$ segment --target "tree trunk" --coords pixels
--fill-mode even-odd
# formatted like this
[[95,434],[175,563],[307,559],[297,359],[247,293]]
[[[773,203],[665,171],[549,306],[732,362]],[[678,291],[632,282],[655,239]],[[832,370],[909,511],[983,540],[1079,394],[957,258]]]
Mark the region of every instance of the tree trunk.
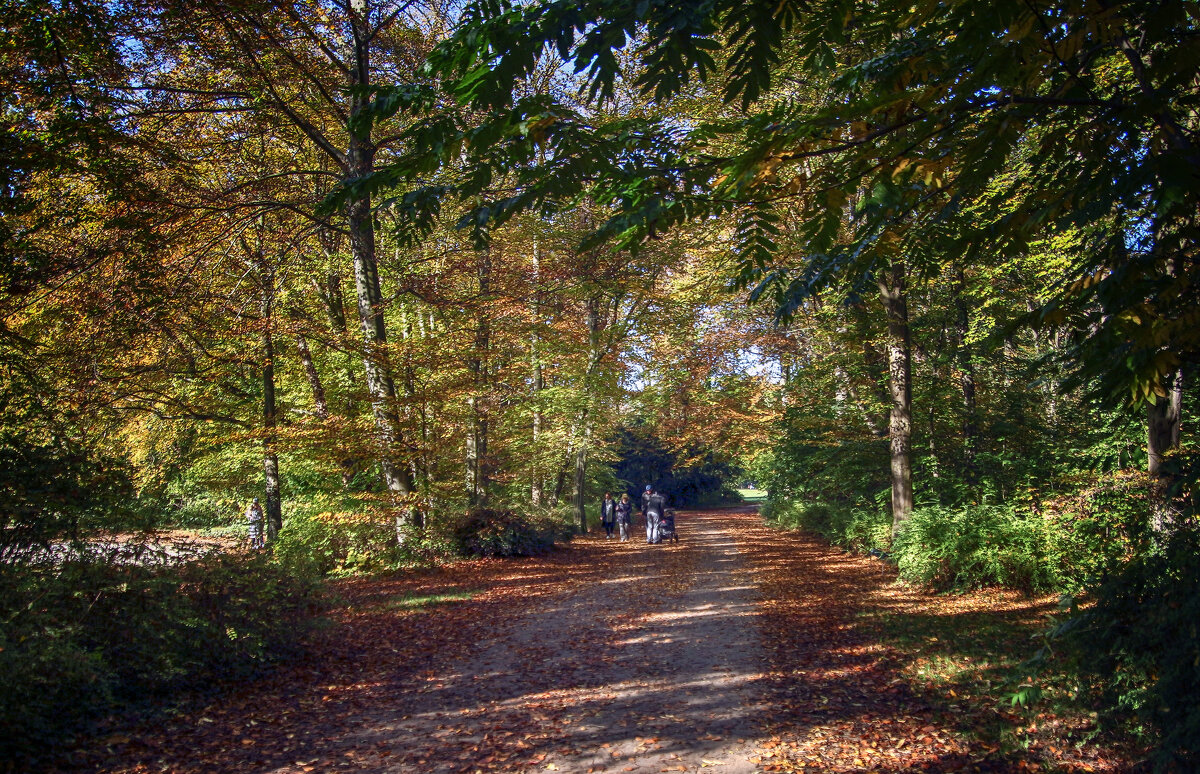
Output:
[[590,434],[590,424],[585,429],[583,441],[575,451],[575,481],[574,504],[578,520],[580,534],[587,534],[588,528],[585,505],[586,505],[586,469],[588,438]]
[[469,418],[466,445],[466,476],[468,500],[474,508],[486,504],[490,485],[487,464],[487,451],[489,423],[486,406],[489,377],[488,351],[490,344],[490,311],[486,308],[490,292],[491,263],[492,259],[490,249],[478,252],[477,276],[479,289],[478,299],[482,305],[477,318],[473,353],[468,365],[472,375],[473,393],[468,399]]
[[[388,363],[382,293],[378,275],[375,234],[369,193],[350,201],[346,208],[347,222],[355,274],[358,314],[366,345],[363,361],[380,447],[380,461],[386,488],[401,510],[396,519],[397,537],[402,540],[402,529],[406,523],[416,524],[416,514],[406,501],[414,489],[409,467],[396,461],[401,435],[396,403],[396,391]],[[370,34],[366,27],[366,2],[351,15],[354,34],[354,53],[350,86],[362,88],[370,85],[369,47]],[[351,132],[346,157],[347,172],[350,179],[360,179],[374,171],[374,147],[368,135]],[[355,92],[351,98],[351,124],[368,107],[370,96],[364,92]]]
[[276,435],[277,413],[274,372],[273,312],[274,280],[273,272],[266,268],[259,252],[261,276],[263,284],[261,301],[262,349],[263,422],[264,430],[263,443],[264,455],[263,459],[265,483],[264,516],[267,541],[274,542],[282,527],[281,496],[278,458],[276,448]]
[[324,388],[316,368],[305,335],[297,333],[296,336],[298,352],[300,356],[313,398],[315,416],[323,421],[329,418],[329,412]]
[[842,389],[849,400],[853,401],[862,420],[871,434],[877,438],[881,438],[888,434],[882,426],[880,420],[863,401],[857,388],[850,376],[841,366],[835,366],[834,373],[842,385]]
[[911,464],[912,413],[911,398],[911,347],[907,308],[905,264],[897,259],[880,278],[878,283],[887,317],[888,380],[891,403],[889,428],[890,448],[890,474],[892,494],[893,538],[910,516],[913,505],[913,490]]
[[964,477],[968,486],[974,488],[978,482],[978,473],[976,463],[976,457],[978,450],[978,430],[976,388],[976,378],[972,355],[968,342],[970,321],[969,310],[965,297],[966,284],[964,269],[960,266],[956,266],[955,303],[957,314],[957,354],[960,390],[962,395],[963,411],[962,428]]
[[561,500],[569,474],[569,467],[571,459],[574,455],[574,449],[569,448],[558,469],[555,480],[555,485],[551,497],[550,507],[557,507]]
[[598,295],[588,299],[586,321],[589,337],[588,359],[584,377],[585,405],[580,421],[581,436],[579,445],[576,451],[575,480],[575,510],[581,533],[587,533],[587,521],[585,508],[586,498],[586,464],[592,429],[593,415],[592,407],[599,397],[595,393],[595,379],[600,357],[600,333],[602,325],[600,306],[602,300]]
[[543,498],[543,483],[540,463],[541,455],[541,435],[543,416],[541,392],[545,389],[545,382],[539,347],[539,327],[541,316],[541,301],[540,260],[539,244],[535,237],[533,244],[532,264],[534,292],[531,311],[530,353],[532,373],[532,439],[530,459],[530,490],[531,504],[536,508],[540,506]]
[[533,382],[534,402],[532,422],[531,474],[530,487],[531,504],[535,507],[540,507],[543,497],[543,483],[540,463],[541,449],[541,435],[543,416],[540,393],[544,388],[544,378],[541,364],[535,349],[534,351]]
[[1180,441],[1180,429],[1182,410],[1182,371],[1177,371],[1166,380],[1169,387],[1167,396],[1154,396],[1154,402],[1147,405],[1147,437],[1148,471],[1151,475],[1165,480],[1168,476],[1164,466],[1165,457],[1172,451],[1178,448]]
[[314,279],[313,284],[325,308],[330,327],[334,332],[345,335],[347,328],[344,306],[344,298],[342,288],[342,278],[340,272],[334,271],[328,271],[323,284]]

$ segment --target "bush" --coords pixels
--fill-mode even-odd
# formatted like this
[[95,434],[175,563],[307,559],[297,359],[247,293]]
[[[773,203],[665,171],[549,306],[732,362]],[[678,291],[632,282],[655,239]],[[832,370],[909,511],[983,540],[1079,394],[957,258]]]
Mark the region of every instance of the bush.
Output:
[[[374,508],[355,501],[335,503],[316,501],[308,510],[298,510],[288,516],[273,548],[280,561],[320,575],[350,573],[391,568],[402,559],[402,551],[397,539],[395,513],[392,509]],[[316,510],[323,505],[330,506],[329,510]]]
[[86,559],[50,566],[5,565],[0,578],[0,712],[0,759],[27,759],[61,742],[89,719],[111,710],[161,700],[182,690],[203,688],[215,681],[244,676],[294,652],[319,610],[314,582],[265,557],[217,556],[181,565],[161,567],[116,564]]
[[760,512],[764,518],[782,528],[803,530],[821,535],[835,545],[859,552],[885,548],[890,537],[890,518],[880,511],[819,502],[799,503],[771,500],[764,504]]
[[1104,478],[1068,497],[1059,498],[1047,504],[1050,546],[1053,564],[1060,570],[1062,590],[1075,593],[1098,584],[1110,573],[1117,570],[1134,556],[1147,550],[1152,543],[1151,516],[1151,484],[1145,472],[1130,472]]
[[1010,508],[999,506],[971,506],[960,508],[929,507],[916,509],[895,540],[892,551],[902,578],[939,590],[1002,586],[1030,592],[1054,589],[1059,581],[1059,577],[1048,558],[1048,531],[1046,522],[1039,516],[1024,517]]
[[1109,725],[1134,721],[1135,729],[1158,742],[1154,761],[1159,771],[1196,771],[1200,765],[1200,573],[1200,533],[1192,528],[1176,531],[1156,547],[1133,559],[1122,569],[1112,574],[1083,600],[1095,604],[1052,629],[1050,638],[1060,640],[1083,689],[1103,710],[1102,718]]
[[549,551],[557,540],[569,539],[572,527],[560,517],[550,513],[544,514],[525,515],[509,510],[476,509],[468,513],[454,530],[455,540],[464,555],[493,557],[504,556],[534,556]]

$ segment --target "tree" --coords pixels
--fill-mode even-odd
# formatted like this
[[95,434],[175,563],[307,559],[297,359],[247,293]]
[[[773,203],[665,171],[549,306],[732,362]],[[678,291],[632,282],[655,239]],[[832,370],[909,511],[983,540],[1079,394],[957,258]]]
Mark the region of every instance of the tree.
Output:
[[[415,188],[404,196],[415,223],[447,196],[479,197],[495,176],[516,172],[519,192],[482,203],[466,221],[499,224],[524,208],[552,211],[585,192],[614,211],[595,236],[633,250],[670,228],[721,215],[738,216],[739,282],[788,318],[813,294],[842,281],[855,290],[883,278],[896,342],[903,342],[898,289],[939,273],[948,262],[1008,259],[1057,231],[1073,230],[1079,241],[1034,318],[1051,326],[1078,312],[1092,318],[1069,353],[1075,371],[1115,401],[1126,395],[1156,405],[1170,393],[1178,367],[1193,368],[1200,349],[1188,310],[1196,307],[1195,259],[1200,163],[1195,126],[1196,19],[1186,3],[1143,0],[1089,6],[1063,0],[1000,7],[869,4],[847,13],[842,3],[571,3],[548,0],[529,4],[480,3],[467,6],[462,26],[430,59],[446,90],[470,109],[416,120],[411,153],[372,184],[387,186],[464,152],[478,171],[457,185]],[[545,96],[518,95],[510,88],[550,48],[577,68],[594,104],[611,99],[628,76],[647,98],[663,101],[686,92],[695,81],[719,85],[725,103],[744,112],[718,121],[604,117]],[[901,522],[911,501],[905,470],[905,367],[892,358],[895,516]],[[431,102],[417,90],[392,89],[375,106],[383,116],[402,109],[419,118]],[[823,93],[794,96],[778,84],[797,65],[826,86]],[[783,205],[789,206],[801,252],[782,255],[777,246]]]
[[[159,5],[152,25],[137,30],[150,54],[146,74],[153,111],[234,113],[253,110],[267,123],[285,127],[325,158],[309,169],[292,163],[265,175],[309,180],[311,200],[291,205],[313,220],[321,186],[317,181],[330,178],[344,183],[371,175],[378,159],[397,138],[363,116],[376,80],[382,72],[392,79],[410,72],[426,43],[411,16],[420,9],[415,4],[362,2],[309,4],[209,3],[180,2]],[[387,489],[404,513],[412,512],[413,476],[410,463],[402,459],[408,448],[398,410],[398,396],[388,352],[388,336],[377,254],[376,226],[369,194],[348,199],[335,218],[346,234],[353,265],[359,322],[365,346],[361,355],[379,443],[378,456]],[[199,71],[197,57],[206,64],[207,72]]]

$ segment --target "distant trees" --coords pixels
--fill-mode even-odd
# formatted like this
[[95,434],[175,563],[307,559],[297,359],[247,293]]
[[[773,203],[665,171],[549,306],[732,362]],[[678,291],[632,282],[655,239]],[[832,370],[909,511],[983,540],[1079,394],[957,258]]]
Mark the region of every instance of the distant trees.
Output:
[[[912,503],[906,450],[911,424],[903,298],[949,265],[1000,266],[1025,253],[1053,254],[1048,292],[1038,292],[1025,320],[1049,329],[1070,319],[1071,342],[1056,349],[1077,379],[1104,396],[1169,406],[1179,367],[1193,370],[1199,350],[1185,327],[1197,299],[1194,280],[1198,178],[1194,39],[1197,22],[1187,3],[1138,0],[1100,7],[1050,1],[1002,8],[865,6],[848,13],[842,3],[614,5],[603,3],[566,4],[549,1],[519,5],[483,3],[467,7],[463,26],[431,56],[444,88],[477,111],[459,125],[440,123],[445,142],[495,171],[521,168],[525,185],[516,196],[488,200],[475,211],[481,221],[500,223],[521,207],[554,208],[585,191],[615,209],[596,235],[633,250],[669,229],[721,216],[737,219],[738,283],[775,304],[780,320],[788,320],[823,290],[844,286],[855,299],[877,282],[887,305],[894,518],[901,524]],[[509,89],[548,50],[575,65],[594,103],[613,97],[627,81],[658,104],[696,92],[696,80],[720,93],[725,107],[700,115],[608,119],[546,96],[526,97]],[[416,208],[449,195],[478,196],[482,190],[470,180],[449,189],[420,188],[408,197]],[[386,113],[401,107],[420,117],[422,103],[397,91],[388,99]],[[1174,423],[1170,409],[1159,407],[1155,426]],[[966,407],[973,399],[970,377],[960,381]],[[1155,449],[1174,436],[1155,429]],[[410,158],[397,163],[395,174],[416,167]],[[793,84],[796,77],[821,86],[810,90]]]

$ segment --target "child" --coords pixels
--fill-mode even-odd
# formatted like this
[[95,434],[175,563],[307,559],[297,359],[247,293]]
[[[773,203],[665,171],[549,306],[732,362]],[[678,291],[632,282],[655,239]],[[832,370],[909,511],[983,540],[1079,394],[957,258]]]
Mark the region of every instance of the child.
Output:
[[246,512],[246,517],[248,524],[248,533],[250,548],[253,550],[259,550],[265,547],[263,528],[264,517],[264,513],[258,498],[256,496]]

